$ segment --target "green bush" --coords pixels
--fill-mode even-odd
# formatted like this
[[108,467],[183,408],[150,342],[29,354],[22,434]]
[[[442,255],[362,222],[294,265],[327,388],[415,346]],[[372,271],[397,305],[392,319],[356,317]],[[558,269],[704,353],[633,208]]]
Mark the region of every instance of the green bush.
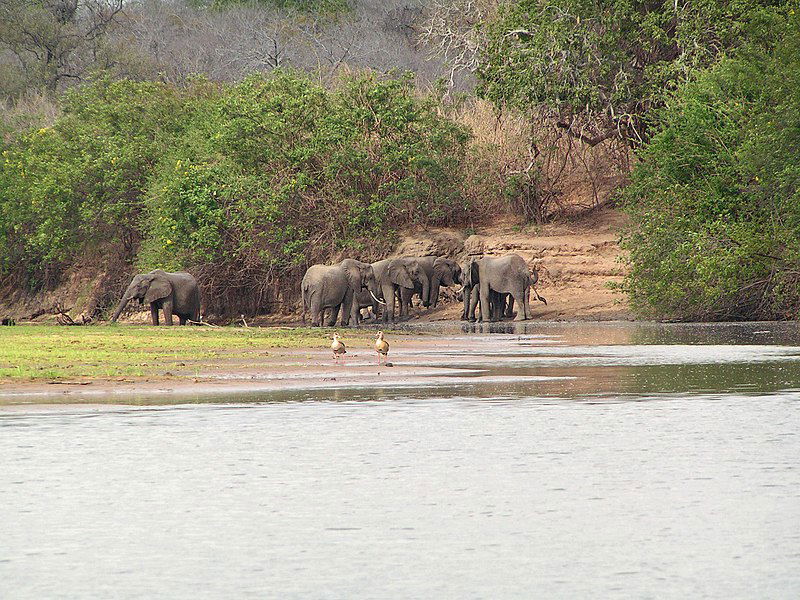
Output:
[[341,254],[377,259],[394,241],[398,228],[410,224],[445,224],[465,219],[469,209],[459,192],[460,174],[469,137],[467,131],[441,115],[432,101],[417,97],[409,80],[360,75],[345,78],[329,90],[304,75],[278,71],[269,76],[253,76],[234,86],[217,86],[198,79],[184,89],[158,83],[103,80],[69,93],[63,113],[53,127],[24,133],[5,148],[0,176],[0,240],[4,272],[15,271],[33,288],[52,282],[36,274],[43,270],[57,272],[88,248],[104,247],[113,252],[122,252],[140,268],[191,268],[207,278],[213,298],[223,298],[209,309],[230,310],[264,310],[285,288],[292,297],[305,266]]
[[584,0],[520,0],[501,4],[497,17],[483,25],[487,38],[478,73],[480,94],[501,105],[509,105],[524,111],[543,104],[557,111],[565,127],[577,119],[576,129],[589,124],[585,132],[592,136],[593,127],[598,127],[604,135],[617,134],[631,142],[639,143],[647,137],[647,114],[652,109],[662,106],[669,91],[688,79],[694,71],[712,64],[718,56],[753,36],[771,34],[767,25],[774,10],[784,10],[793,3],[782,0],[689,0],[678,3],[635,0],[612,2],[588,2]]
[[180,133],[185,100],[179,92],[159,83],[113,82],[102,80],[93,85],[69,92],[64,99],[63,114],[52,126],[24,132],[5,146],[0,173],[0,267],[4,271],[24,271],[28,285],[34,289],[53,281],[43,273],[56,271],[87,247],[109,244],[130,250],[139,240],[138,217],[142,206],[141,197],[156,161]]
[[773,43],[754,43],[682,87],[659,115],[659,132],[642,152],[624,197],[633,223],[622,242],[629,255],[630,271],[624,286],[635,309],[647,316],[703,320],[797,318],[800,311],[800,86],[800,15],[792,13],[785,19],[776,17],[771,27]]

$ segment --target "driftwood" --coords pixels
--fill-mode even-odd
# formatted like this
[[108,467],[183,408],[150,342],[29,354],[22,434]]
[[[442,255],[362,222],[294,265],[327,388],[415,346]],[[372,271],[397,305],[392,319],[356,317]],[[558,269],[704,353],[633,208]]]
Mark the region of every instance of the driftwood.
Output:
[[187,324],[191,325],[208,326],[214,328],[220,327],[219,326],[212,324],[206,321],[197,321],[189,319],[186,320]]
[[57,324],[64,326],[77,326],[91,324],[93,321],[92,317],[88,317],[84,314],[81,314],[80,321],[76,321],[71,318],[68,313],[69,309],[65,309],[60,302],[56,302],[53,308],[54,312],[58,313],[56,318]]

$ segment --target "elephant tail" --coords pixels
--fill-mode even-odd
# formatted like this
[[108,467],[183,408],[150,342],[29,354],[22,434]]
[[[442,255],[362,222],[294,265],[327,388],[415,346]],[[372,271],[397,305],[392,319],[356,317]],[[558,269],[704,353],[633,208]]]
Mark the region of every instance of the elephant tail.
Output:
[[301,285],[302,312],[302,322],[304,326],[306,323],[306,314],[307,304],[306,291],[305,287]]

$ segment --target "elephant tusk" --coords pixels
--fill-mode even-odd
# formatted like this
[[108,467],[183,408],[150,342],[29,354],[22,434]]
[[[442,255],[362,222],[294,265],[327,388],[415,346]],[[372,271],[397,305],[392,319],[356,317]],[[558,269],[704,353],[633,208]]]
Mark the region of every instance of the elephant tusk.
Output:
[[375,301],[381,304],[386,305],[386,303],[378,299],[371,290],[369,290],[370,294]]
[[460,289],[456,290],[455,289],[455,294],[457,294],[462,293],[464,289],[464,285],[461,285]]

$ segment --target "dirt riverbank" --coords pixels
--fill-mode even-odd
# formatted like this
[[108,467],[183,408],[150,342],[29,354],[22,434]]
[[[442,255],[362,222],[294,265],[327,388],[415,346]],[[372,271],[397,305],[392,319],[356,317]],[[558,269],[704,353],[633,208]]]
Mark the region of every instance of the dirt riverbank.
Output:
[[[533,314],[536,319],[559,320],[630,320],[632,316],[622,294],[609,288],[609,284],[621,282],[625,266],[619,262],[619,232],[626,219],[617,209],[605,208],[592,211],[566,222],[524,226],[516,218],[506,217],[491,225],[470,230],[441,229],[407,231],[394,251],[394,256],[437,254],[461,258],[470,253],[483,253],[489,255],[519,254],[527,261],[538,264],[541,278],[537,288],[548,304],[533,302]],[[76,267],[69,272],[63,285],[54,290],[29,297],[19,292],[0,294],[0,316],[26,320],[32,315],[37,315],[32,321],[38,323],[55,322],[54,306],[63,307],[73,319],[80,321],[82,315],[92,313],[100,297],[110,289],[122,286],[124,281],[110,286],[107,273],[97,264]],[[412,316],[413,320],[434,321],[458,319],[462,308],[451,291],[442,287],[442,304],[433,311],[414,310]],[[250,324],[271,325],[295,325],[300,323],[299,307],[279,313],[247,317]],[[131,307],[135,311],[122,318],[127,323],[146,324],[149,320],[149,311],[144,307]]]
[[[633,316],[627,306],[624,295],[610,288],[610,283],[621,283],[624,273],[624,265],[620,262],[619,233],[625,222],[624,214],[612,209],[603,209],[589,213],[582,218],[565,223],[522,227],[513,220],[505,220],[490,227],[478,229],[473,235],[462,238],[463,233],[451,230],[435,230],[431,232],[434,244],[426,243],[426,237],[416,232],[407,236],[395,254],[421,254],[432,251],[444,252],[460,245],[465,252],[491,255],[518,254],[524,259],[539,265],[540,279],[536,289],[547,299],[547,305],[535,301],[531,302],[534,318],[549,320],[631,320]],[[459,303],[453,302],[431,311],[417,311],[417,318],[424,320],[443,320],[458,319],[462,308]],[[444,297],[453,297],[445,292]]]

